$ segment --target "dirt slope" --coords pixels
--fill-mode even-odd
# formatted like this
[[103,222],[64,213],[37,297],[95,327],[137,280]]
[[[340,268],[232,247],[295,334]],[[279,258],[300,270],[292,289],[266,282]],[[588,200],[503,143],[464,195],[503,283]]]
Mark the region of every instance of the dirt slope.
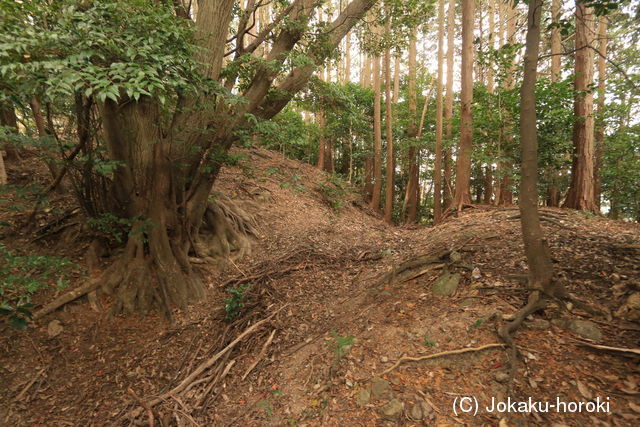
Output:
[[[640,326],[615,314],[630,295],[640,290],[640,226],[559,210],[547,210],[545,223],[559,279],[577,296],[606,314],[595,317],[574,308],[571,313],[553,306],[530,321],[515,337],[523,356],[511,397],[536,401],[608,401],[610,413],[571,413],[499,414],[481,410],[476,417],[453,413],[454,399],[473,395],[483,407],[509,396],[504,379],[507,355],[500,347],[418,362],[406,361],[384,375],[402,355],[418,357],[443,351],[470,348],[498,342],[495,327],[525,303],[527,292],[521,278],[527,273],[515,210],[473,209],[437,228],[389,228],[369,211],[347,187],[311,167],[262,149],[238,150],[246,159],[223,173],[218,190],[243,204],[247,210],[259,216],[260,235],[253,245],[251,255],[220,266],[201,264],[209,292],[205,301],[175,313],[173,325],[152,314],[142,318],[111,318],[107,313],[109,300],[99,301],[104,311],[96,312],[82,299],[45,318],[24,333],[3,326],[0,344],[1,400],[0,423],[6,425],[60,425],[149,424],[149,418],[165,425],[417,425],[494,424],[637,425],[640,408],[637,357],[583,347],[581,341],[633,349],[639,342]],[[225,288],[241,286],[249,282],[238,317],[225,322]],[[458,285],[451,296],[436,295],[431,287],[442,276],[439,285]],[[65,328],[58,336],[49,336],[46,326],[55,319]],[[268,316],[273,316],[235,345],[234,338]],[[82,253],[88,243],[78,239],[69,254]],[[406,261],[433,260],[408,270]],[[55,234],[49,241],[51,251],[65,251],[55,245]],[[161,398],[150,412],[142,406]],[[35,300],[43,302],[50,296],[41,295]],[[572,330],[592,336],[591,341]]]

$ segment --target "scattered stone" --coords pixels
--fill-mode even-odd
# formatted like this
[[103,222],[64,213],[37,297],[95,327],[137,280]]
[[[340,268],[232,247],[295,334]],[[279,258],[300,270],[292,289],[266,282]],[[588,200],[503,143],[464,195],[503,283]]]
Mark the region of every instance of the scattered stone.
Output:
[[570,331],[580,336],[581,337],[593,340],[598,341],[602,339],[602,333],[599,327],[594,323],[590,321],[571,319],[560,318],[552,320],[552,324],[561,327]]
[[47,327],[47,333],[49,337],[49,338],[53,338],[59,335],[63,332],[64,329],[61,322],[58,319],[50,321]]
[[381,362],[384,363],[388,362],[388,357],[384,356],[381,357]]
[[371,398],[371,391],[368,389],[360,389],[356,402],[358,406],[363,406],[369,403]]
[[617,317],[623,319],[631,321],[640,321],[640,292],[636,292],[628,297],[626,301],[615,313]]
[[377,377],[372,379],[371,391],[371,395],[376,399],[386,397],[390,397],[391,393],[391,388],[389,382],[381,378]]
[[413,405],[412,406],[409,415],[412,420],[419,421],[423,419],[424,417],[422,409],[420,404],[418,403]]
[[540,330],[545,330],[550,328],[551,324],[550,322],[544,319],[537,319],[537,318],[530,321],[524,322],[524,327],[529,329]]
[[499,371],[494,374],[494,378],[497,382],[502,383],[503,383],[507,382],[510,376],[509,375],[509,374],[503,371]]
[[446,272],[436,280],[436,281],[433,285],[432,289],[435,294],[445,296],[450,296],[456,291],[460,280],[460,276],[457,272],[453,274]]
[[472,278],[475,279],[479,279],[481,277],[481,273],[479,268],[478,267],[474,267],[472,271]]
[[382,414],[385,418],[393,420],[398,418],[402,413],[404,409],[404,404],[397,399],[394,398],[386,404],[382,406],[380,410]]

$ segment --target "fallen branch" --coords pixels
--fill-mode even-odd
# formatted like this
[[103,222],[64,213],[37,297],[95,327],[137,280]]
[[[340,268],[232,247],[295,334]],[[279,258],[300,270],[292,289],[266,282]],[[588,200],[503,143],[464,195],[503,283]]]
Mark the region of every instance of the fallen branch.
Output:
[[580,345],[595,349],[614,352],[628,353],[633,354],[640,356],[640,348],[626,348],[614,347],[602,345],[591,344],[583,341],[579,341]]
[[[148,402],[148,405],[152,407],[165,400],[173,397],[192,385],[202,373],[212,366],[227,353],[232,349],[247,336],[252,333],[270,320],[283,309],[287,306],[287,303],[269,316],[251,326],[244,331],[223,349],[201,364],[173,389]],[[130,412],[123,418],[134,418],[140,414],[140,409],[135,409]]]
[[276,332],[276,329],[274,329],[263,346],[257,358],[256,359],[246,371],[241,378],[243,381],[247,377],[250,372],[255,368],[265,355],[267,350],[267,348],[271,343],[272,342]]
[[494,343],[472,348],[467,348],[455,350],[446,351],[438,353],[417,357],[404,356],[397,360],[394,365],[381,373],[380,376],[387,374],[397,368],[401,364],[406,361],[419,361],[454,355],[462,354],[472,352],[476,352],[481,351],[486,349],[504,347],[506,344],[498,343]]
[[36,320],[56,310],[62,306],[83,296],[97,288],[100,282],[99,279],[92,279],[83,285],[73,290],[62,295],[33,314],[33,320]]

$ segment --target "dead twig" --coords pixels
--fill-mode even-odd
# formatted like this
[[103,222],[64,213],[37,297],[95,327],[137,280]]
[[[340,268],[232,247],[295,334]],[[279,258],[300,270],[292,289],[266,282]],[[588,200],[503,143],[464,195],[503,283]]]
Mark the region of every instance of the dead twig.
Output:
[[241,378],[243,381],[248,376],[251,371],[255,368],[265,355],[267,350],[267,348],[271,343],[272,342],[276,332],[276,329],[274,329],[264,344],[259,354],[255,360],[251,365],[246,371]]
[[580,345],[595,349],[606,351],[623,353],[628,354],[632,354],[640,356],[640,348],[626,348],[616,347],[601,345],[592,344],[581,341],[577,341]]
[[395,369],[404,362],[409,361],[419,361],[454,355],[462,354],[472,352],[476,352],[492,348],[497,348],[506,346],[505,344],[499,343],[493,343],[482,346],[470,348],[466,348],[455,350],[446,351],[428,355],[417,357],[404,356],[397,360],[394,365],[389,368],[381,373],[380,376],[387,374]]
[[13,399],[16,401],[18,401],[22,399],[27,392],[44,372],[46,371],[46,368],[43,368],[35,374],[33,378],[29,381],[19,394]]
[[83,285],[73,290],[62,295],[33,314],[33,320],[36,320],[56,310],[62,306],[81,297],[97,288],[100,282],[98,278],[89,281]]

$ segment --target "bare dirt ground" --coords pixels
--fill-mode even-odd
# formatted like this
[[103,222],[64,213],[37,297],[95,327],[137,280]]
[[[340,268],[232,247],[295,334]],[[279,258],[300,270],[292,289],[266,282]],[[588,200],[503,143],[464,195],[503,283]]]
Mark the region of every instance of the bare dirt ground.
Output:
[[[113,317],[108,314],[109,299],[99,299],[97,312],[83,298],[36,322],[26,332],[0,325],[0,425],[202,425],[229,426],[290,425],[637,425],[640,421],[640,377],[637,354],[591,348],[583,343],[628,348],[638,347],[640,335],[639,315],[626,301],[640,290],[640,226],[557,209],[545,211],[545,223],[558,278],[576,296],[603,313],[599,316],[554,305],[532,318],[514,337],[522,356],[512,391],[505,382],[508,360],[505,350],[498,346],[420,361],[400,360],[404,356],[417,358],[451,350],[472,349],[499,342],[495,328],[527,302],[526,267],[516,210],[476,207],[436,228],[386,226],[344,185],[309,166],[262,149],[239,150],[246,158],[239,167],[226,168],[217,189],[259,216],[260,233],[249,256],[219,265],[200,266],[209,290],[205,301],[175,313],[171,324],[154,312],[144,317]],[[80,263],[89,243],[78,224],[54,231],[50,235],[34,240],[34,233],[4,233],[3,243],[21,251],[66,255]],[[500,413],[486,408],[507,399],[570,405],[531,413]],[[238,316],[225,321],[226,288],[247,285]],[[453,403],[465,397],[477,398],[479,409],[475,416],[462,413]],[[574,413],[570,402],[607,402],[607,412],[587,412],[594,404]],[[4,211],[1,219],[14,226],[28,213]],[[70,211],[66,208],[39,217],[40,226]],[[54,290],[36,295],[35,302],[42,304],[53,298]],[[47,327],[56,319],[63,329],[54,335]],[[408,269],[408,262],[418,259],[430,260]],[[78,221],[72,214],[61,223]],[[451,295],[436,295],[434,287]]]

